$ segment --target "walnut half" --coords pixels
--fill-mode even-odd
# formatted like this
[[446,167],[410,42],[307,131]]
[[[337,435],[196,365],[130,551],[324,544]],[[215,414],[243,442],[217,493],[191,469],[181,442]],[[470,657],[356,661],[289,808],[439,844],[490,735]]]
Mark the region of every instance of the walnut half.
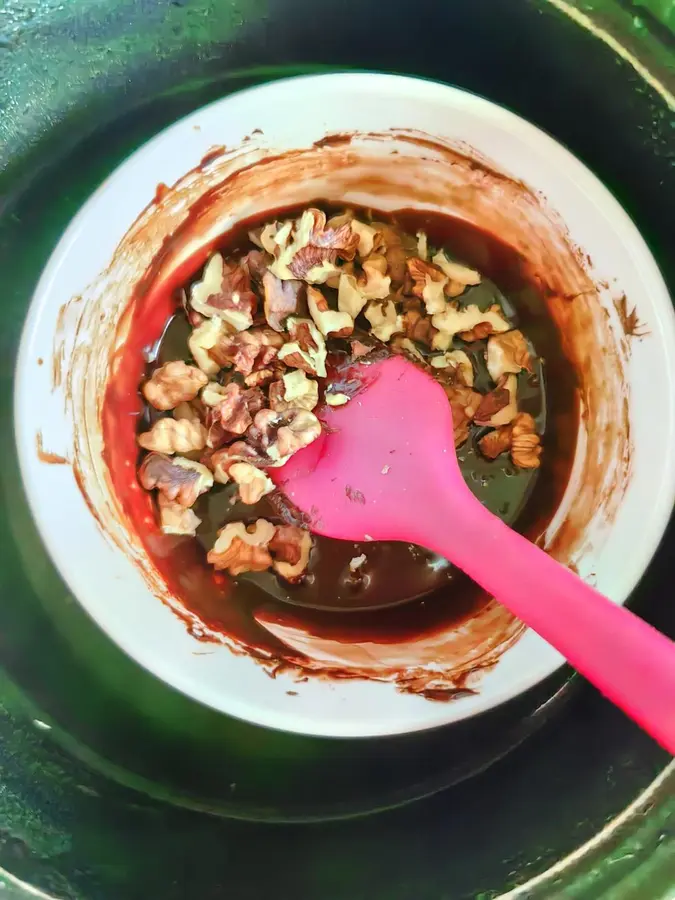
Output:
[[512,422],[511,449],[511,457],[514,464],[520,468],[538,468],[540,464],[540,458],[542,453],[541,438],[536,432],[536,425],[532,416],[526,413],[519,413]]
[[145,490],[156,489],[170,501],[174,501],[186,508],[193,506],[199,496],[212,488],[214,479],[211,471],[201,463],[180,457],[172,458],[164,454],[153,452],[146,456],[139,470],[138,477],[140,483]]
[[167,416],[156,421],[150,430],[138,436],[138,444],[145,449],[165,454],[186,453],[203,449],[206,444],[207,431],[201,423],[186,419],[176,420]]
[[199,368],[187,364],[182,361],[172,361],[156,369],[149,380],[144,384],[142,390],[146,399],[154,408],[164,411],[173,409],[181,403],[193,400],[208,380],[207,376]]
[[207,560],[218,570],[227,570],[234,576],[253,571],[264,571],[272,566],[273,561],[269,551],[269,544],[275,534],[275,525],[260,517],[253,525],[247,526],[242,522],[229,523],[219,530],[217,539],[212,549],[207,553]]

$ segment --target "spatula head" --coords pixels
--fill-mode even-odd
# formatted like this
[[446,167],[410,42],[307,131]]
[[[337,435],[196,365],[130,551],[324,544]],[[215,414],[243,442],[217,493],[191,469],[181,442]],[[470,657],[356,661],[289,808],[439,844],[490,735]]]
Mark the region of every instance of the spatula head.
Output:
[[380,362],[356,364],[349,377],[362,381],[362,387],[343,407],[326,408],[319,414],[325,430],[318,440],[292,457],[286,465],[270,472],[277,485],[308,518],[308,524],[316,533],[335,538],[353,540],[415,540],[415,522],[425,515],[425,496],[432,495],[439,478],[446,484],[453,480],[463,489],[464,485],[457,463],[454,446],[451,408],[442,387],[416,366],[401,357],[392,357]]

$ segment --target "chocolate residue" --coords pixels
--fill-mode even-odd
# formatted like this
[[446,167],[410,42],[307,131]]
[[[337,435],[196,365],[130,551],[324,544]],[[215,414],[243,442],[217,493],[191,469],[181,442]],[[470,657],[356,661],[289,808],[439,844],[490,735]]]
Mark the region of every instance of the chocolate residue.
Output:
[[[386,133],[327,139],[310,148],[278,154],[254,140],[210,158],[180,179],[158,207],[153,201],[125,234],[110,265],[85,295],[75,330],[64,351],[68,364],[65,393],[76,426],[72,465],[84,496],[104,532],[135,562],[151,591],[185,620],[198,639],[220,641],[274,669],[292,671],[299,677],[360,677],[394,682],[402,690],[433,696],[475,689],[475,674],[492,667],[521,634],[524,627],[494,601],[470,608],[440,629],[401,631],[400,640],[370,640],[362,622],[360,636],[346,643],[343,627],[336,633],[321,616],[300,622],[288,612],[258,611],[248,637],[233,637],[234,629],[223,629],[221,620],[242,615],[229,599],[231,582],[206,570],[196,542],[160,535],[150,501],[136,486],[135,422],[142,409],[137,389],[144,370],[143,346],[155,344],[176,307],[174,291],[199,269],[211,251],[238,220],[265,213],[273,197],[275,208],[309,203],[319,197],[393,211],[426,207],[466,222],[466,247],[453,247],[458,256],[485,273],[491,270],[490,243],[471,243],[471,231],[498,236],[518,264],[518,310],[524,330],[542,320],[542,303],[562,338],[564,357],[576,376],[581,428],[571,483],[544,538],[546,549],[565,564],[582,558],[591,524],[599,522],[610,528],[628,483],[631,453],[624,349],[617,326],[602,300],[583,253],[573,245],[563,223],[542,197],[466,148],[458,148],[416,133],[394,130]],[[182,600],[186,594],[211,598],[213,616],[193,614]],[[537,510],[527,511],[521,527],[534,538],[538,533]],[[574,429],[567,435],[564,414],[558,423],[558,437],[574,446]],[[134,325],[143,318],[143,343]],[[182,580],[171,579],[171,571],[182,571]],[[508,294],[508,277],[500,286]]]
[[628,301],[625,294],[621,294],[614,302],[615,308],[619,317],[624,334],[628,337],[642,338],[648,335],[649,331],[640,322],[637,313],[636,306],[629,310]]
[[37,431],[36,438],[36,445],[37,457],[41,462],[52,465],[67,465],[68,461],[66,458],[60,455],[44,450],[42,433]]

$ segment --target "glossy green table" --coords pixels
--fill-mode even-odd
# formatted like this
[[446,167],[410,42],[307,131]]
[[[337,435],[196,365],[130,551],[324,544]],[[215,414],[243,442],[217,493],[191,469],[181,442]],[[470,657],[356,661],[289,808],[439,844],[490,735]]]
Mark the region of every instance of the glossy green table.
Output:
[[[571,5],[543,0],[421,0],[413,6],[350,0],[321,6],[302,0],[227,2],[75,0],[34,4],[6,0],[0,11],[0,278],[4,316],[0,334],[0,485],[3,500],[0,522],[0,861],[5,896],[47,896],[96,900],[301,896],[326,900],[487,900],[521,884],[523,897],[659,900],[675,893],[674,774],[664,753],[585,685],[565,673],[483,722],[412,738],[366,742],[309,740],[255,729],[192,704],[137,668],[103,637],[69,596],[39,544],[23,498],[11,433],[12,372],[22,319],[39,271],[70,217],[113,166],[163,126],[208,100],[258,81],[300,72],[356,66],[408,72],[455,83],[504,103],[544,127],[585,160],[616,193],[643,230],[675,293],[672,229],[675,182],[671,4],[622,2]],[[639,612],[675,635],[673,528],[632,601]]]

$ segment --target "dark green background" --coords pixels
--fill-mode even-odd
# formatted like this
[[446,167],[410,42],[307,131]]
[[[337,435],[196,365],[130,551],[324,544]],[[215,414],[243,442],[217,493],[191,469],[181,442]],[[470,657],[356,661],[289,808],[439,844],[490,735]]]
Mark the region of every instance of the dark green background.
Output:
[[[675,284],[672,244],[675,164],[675,119],[658,84],[673,90],[671,3],[608,2],[575,5],[648,68],[656,87],[598,36],[543,0],[419,0],[414,5],[350,0],[321,5],[303,0],[271,2],[86,2],[23,4],[5,1],[0,11],[0,279],[4,315],[0,335],[0,483],[3,497],[0,543],[0,861],[8,897],[15,877],[60,897],[111,900],[143,898],[257,898],[269,893],[332,900],[454,900],[492,897],[540,873],[594,835],[648,787],[669,762],[665,754],[583,683],[564,675],[480,722],[419,737],[367,742],[309,740],[257,730],[193,705],[142,672],[104,639],[68,595],[36,538],[18,479],[11,427],[11,383],[18,336],[32,288],[60,233],[89,193],[129,152],[173,119],[229,91],[280,75],[347,67],[407,72],[454,83],[501,102],[545,128],[579,155],[613,189],[646,236],[672,288]],[[643,810],[561,875],[527,891],[532,897],[667,898],[675,884],[672,777],[643,802]],[[673,528],[633,601],[639,612],[674,635],[673,585]],[[386,807],[434,793],[424,801],[357,820],[319,821]],[[471,780],[464,780],[525,739],[508,756]]]

